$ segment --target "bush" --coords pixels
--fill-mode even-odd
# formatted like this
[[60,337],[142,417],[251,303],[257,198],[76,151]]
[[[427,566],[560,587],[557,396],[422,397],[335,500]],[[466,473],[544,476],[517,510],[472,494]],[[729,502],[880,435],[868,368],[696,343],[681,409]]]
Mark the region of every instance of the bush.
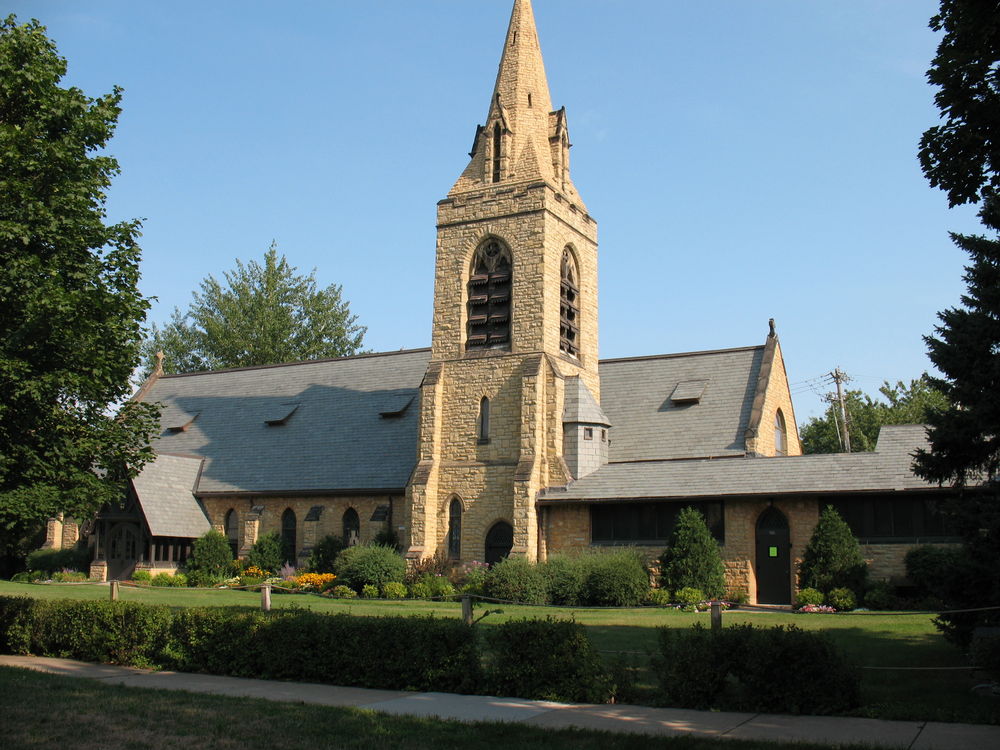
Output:
[[183,587],[188,585],[187,577],[181,573],[173,574],[162,572],[151,578],[151,586],[164,587]]
[[685,587],[674,592],[673,597],[674,602],[688,608],[693,608],[706,601],[705,593],[699,589],[691,587]]
[[333,598],[344,599],[352,599],[357,597],[358,593],[353,589],[345,585],[336,585],[329,590]]
[[28,554],[26,561],[26,568],[31,571],[42,571],[50,575],[56,572],[65,570],[88,571],[91,557],[90,551],[85,544],[79,544],[71,548],[57,550],[53,549],[44,549],[36,550]]
[[593,606],[616,606],[629,607],[636,606],[644,601],[650,589],[649,576],[641,557],[636,551],[626,549],[601,554],[589,555],[584,564],[586,572],[581,594],[583,603]]
[[228,539],[224,534],[215,530],[210,530],[194,541],[191,554],[186,561],[185,568],[188,573],[198,573],[202,576],[222,579],[228,572],[233,559],[232,553]]
[[413,583],[410,588],[410,595],[414,598],[425,599],[453,597],[456,592],[454,587],[448,579],[443,576],[425,573],[420,579]]
[[404,599],[407,594],[407,590],[404,584],[395,581],[391,581],[382,585],[380,591],[381,589],[382,598],[390,600],[395,600]]
[[486,578],[489,572],[489,566],[484,563],[474,561],[467,564],[457,577],[461,583],[460,590],[465,593],[482,596],[485,595],[485,584]]
[[672,598],[670,592],[663,589],[650,589],[646,598],[646,603],[653,606],[666,606],[672,604]]
[[367,599],[377,599],[379,595],[379,591],[377,586],[371,584],[367,584],[362,587],[361,597]]
[[335,535],[327,535],[317,542],[307,560],[306,565],[309,572],[318,573],[333,573],[336,559],[346,546],[342,538]]
[[689,630],[666,628],[660,629],[660,656],[653,662],[667,705],[689,708],[815,714],[843,713],[860,704],[860,679],[856,672],[823,634],[790,627],[759,628],[749,625],[730,627],[716,633],[697,625]]
[[288,550],[279,533],[273,532],[259,537],[247,554],[247,561],[250,566],[255,566],[267,574],[272,574],[278,572],[286,561],[292,559],[294,555],[293,551]]
[[408,584],[416,583],[426,575],[448,577],[452,572],[454,565],[453,561],[443,552],[439,551],[432,556],[419,559],[408,568],[404,581]]
[[492,567],[486,577],[484,587],[486,596],[504,601],[531,604],[545,604],[547,599],[547,590],[546,581],[541,569],[524,558],[508,557]]
[[586,575],[584,564],[580,557],[571,557],[564,555],[554,555],[544,562],[540,567],[547,586],[550,604],[561,606],[575,606],[580,604]]
[[901,608],[901,602],[895,591],[894,587],[886,581],[883,580],[874,582],[870,585],[864,596],[864,603],[867,608],[873,610],[889,610]]
[[76,571],[61,571],[52,574],[52,581],[64,583],[68,582],[81,582],[88,581],[89,577],[87,573]]
[[132,575],[131,578],[132,581],[140,583],[150,583],[152,576],[149,570],[135,570]]
[[337,558],[334,571],[342,585],[348,586],[359,592],[365,584],[379,587],[391,581],[402,582],[405,574],[405,561],[393,548],[376,545],[358,545],[344,550]]
[[815,588],[807,587],[799,590],[796,596],[796,605],[800,607],[808,605],[820,605],[824,603],[824,594]]
[[670,544],[660,557],[661,585],[672,591],[688,587],[700,589],[710,598],[721,598],[725,591],[725,573],[718,544],[709,531],[702,514],[693,508],[688,507],[681,510],[671,536]]
[[941,600],[946,599],[951,582],[963,561],[963,550],[958,547],[942,547],[927,545],[922,545],[908,550],[904,560],[907,575],[916,590],[917,597],[933,597]]
[[970,659],[975,667],[985,672],[995,681],[1000,681],[1000,635],[992,633],[988,634],[980,632],[973,635],[970,652]]
[[839,611],[850,611],[856,608],[857,604],[857,600],[854,593],[849,588],[837,588],[831,590],[827,595],[827,603]]
[[831,506],[827,506],[822,512],[804,553],[799,573],[800,586],[814,588],[826,593],[836,588],[848,588],[858,596],[863,594],[867,576],[867,566],[863,558],[857,541],[847,524]]
[[192,587],[212,587],[222,583],[225,579],[221,576],[215,575],[199,570],[189,570],[186,574],[187,584]]
[[549,620],[515,620],[506,622],[486,632],[487,649],[486,688],[488,693],[500,696],[515,696],[532,699],[571,702],[604,703],[612,696],[612,682],[598,654],[587,637],[583,626],[571,621]]
[[7,654],[27,655],[32,653],[32,643],[34,624],[37,616],[35,611],[37,607],[41,606],[41,601],[28,597],[12,597],[0,596],[0,653]]

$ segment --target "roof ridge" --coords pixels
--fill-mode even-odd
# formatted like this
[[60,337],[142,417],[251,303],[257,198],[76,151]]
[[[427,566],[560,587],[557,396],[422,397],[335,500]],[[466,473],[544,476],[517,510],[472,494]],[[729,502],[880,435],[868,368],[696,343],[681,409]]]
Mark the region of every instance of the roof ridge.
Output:
[[627,357],[599,359],[599,364],[622,362],[652,360],[725,353],[756,350],[765,348],[763,344],[747,346],[717,349],[713,350],[701,350],[688,352],[670,353],[651,355],[644,355]]
[[245,371],[269,369],[352,360],[400,355],[431,351],[430,346],[412,349],[404,349],[388,352],[373,352],[350,355],[340,357],[324,358],[272,364],[231,368],[225,368],[214,370],[207,370],[184,373],[178,373],[160,376],[160,379],[176,378],[203,375],[228,373]]

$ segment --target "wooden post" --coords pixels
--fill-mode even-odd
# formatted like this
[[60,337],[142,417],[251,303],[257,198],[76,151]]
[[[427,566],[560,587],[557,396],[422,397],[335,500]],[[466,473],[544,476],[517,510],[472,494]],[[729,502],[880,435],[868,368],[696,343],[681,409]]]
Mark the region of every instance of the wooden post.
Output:
[[118,601],[119,597],[119,580],[112,580],[110,584],[110,601]]
[[264,583],[261,587],[261,610],[265,612],[269,612],[271,608],[271,583]]
[[711,617],[711,631],[722,631],[722,604],[718,601],[713,601],[710,603]]
[[462,618],[466,625],[473,625],[473,610],[471,596],[466,594],[461,597],[462,613]]

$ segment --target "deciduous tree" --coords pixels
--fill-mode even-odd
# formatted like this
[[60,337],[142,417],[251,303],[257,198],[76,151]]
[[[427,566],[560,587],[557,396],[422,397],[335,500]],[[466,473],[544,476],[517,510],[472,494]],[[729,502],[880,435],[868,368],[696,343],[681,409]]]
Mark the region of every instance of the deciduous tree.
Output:
[[300,276],[272,242],[261,263],[236,261],[236,268],[224,273],[224,283],[210,276],[203,280],[186,313],[175,308],[171,321],[164,327],[153,326],[152,335],[144,344],[144,357],[149,372],[155,365],[155,352],[164,351],[164,372],[177,373],[233,367],[246,367],[354,354],[360,350],[366,328],[357,324],[357,316],[353,316],[338,284],[318,289],[314,272]]
[[86,517],[106,502],[120,498],[125,479],[151,457],[149,439],[156,417],[154,407],[133,403],[114,409],[129,393],[129,377],[139,362],[140,329],[148,304],[137,289],[139,273],[139,221],[106,222],[105,195],[119,164],[103,151],[114,131],[120,109],[121,89],[91,100],[78,89],[59,86],[68,66],[37,20],[21,25],[10,15],[0,25],[0,524],[10,537],[59,512]]

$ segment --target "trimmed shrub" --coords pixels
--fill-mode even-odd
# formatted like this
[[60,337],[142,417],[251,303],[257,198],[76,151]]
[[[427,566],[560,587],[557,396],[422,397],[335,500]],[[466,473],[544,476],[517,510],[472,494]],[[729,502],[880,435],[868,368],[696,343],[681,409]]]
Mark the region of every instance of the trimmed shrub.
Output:
[[311,552],[307,560],[306,566],[309,572],[318,573],[333,573],[336,559],[346,547],[342,538],[335,535],[327,535],[318,541]]
[[190,570],[186,573],[187,585],[193,587],[211,587],[222,583],[225,579],[220,576],[210,574],[200,570]]
[[815,588],[807,587],[799,590],[796,596],[796,605],[800,607],[808,605],[820,605],[824,603],[824,594]]
[[356,591],[360,591],[365,584],[379,586],[391,581],[402,582],[405,574],[405,561],[393,548],[376,545],[358,545],[344,550],[336,559],[334,572],[338,577],[340,584],[348,586]]
[[824,634],[787,627],[760,628],[749,625],[732,626],[716,633],[698,625],[688,630],[666,628],[660,629],[660,656],[653,662],[667,705],[689,708],[794,713],[828,714],[845,712],[860,705],[860,677]]
[[250,566],[255,566],[266,574],[273,574],[278,572],[286,561],[292,558],[293,554],[286,546],[280,535],[276,531],[259,537],[247,554],[247,561]]
[[140,583],[150,583],[152,576],[149,570],[135,570],[132,575],[131,578],[132,581]]
[[[180,671],[258,678],[261,674],[260,655],[266,649],[267,640],[262,631],[269,619],[267,614],[250,609],[226,608],[186,608],[175,612],[171,623],[169,644],[165,654],[164,667]],[[285,649],[275,649],[286,654]]]
[[673,597],[674,602],[688,608],[695,608],[706,600],[705,594],[702,590],[692,587],[685,587],[674,592]]
[[407,589],[403,583],[394,581],[390,581],[382,585],[380,591],[381,589],[382,598],[390,600],[395,600],[404,599],[407,594]]
[[680,511],[667,548],[660,557],[661,585],[671,591],[689,587],[700,589],[710,598],[721,598],[725,591],[725,574],[718,543],[712,536],[701,513],[693,508],[687,507]]
[[161,587],[182,587],[187,586],[188,582],[187,577],[181,573],[173,574],[162,572],[152,577],[150,582],[152,586]]
[[864,594],[864,603],[867,608],[873,610],[889,610],[901,608],[901,603],[899,598],[895,593],[894,587],[886,581],[875,581]]
[[35,610],[41,605],[41,601],[28,597],[14,597],[0,596],[0,653],[9,654],[26,655],[32,653],[32,645],[34,625],[37,616]]
[[71,548],[57,550],[53,549],[39,549],[28,554],[26,561],[26,568],[31,571],[42,571],[50,575],[56,572],[65,570],[88,571],[91,557],[90,549],[84,544],[79,544]]
[[185,566],[186,571],[190,573],[197,572],[203,576],[209,576],[221,580],[228,572],[233,560],[232,552],[227,537],[223,534],[215,530],[210,530],[193,542],[191,554],[186,561]]
[[814,588],[826,593],[836,588],[848,588],[858,597],[864,592],[867,575],[867,565],[862,556],[859,545],[850,528],[832,506],[827,506],[822,512],[804,553],[799,572],[800,586]]
[[959,547],[940,547],[928,545],[922,545],[912,548],[907,552],[904,560],[907,576],[915,588],[918,597],[932,597],[942,600],[946,599],[949,588],[965,558],[963,549]]
[[453,597],[456,592],[454,587],[448,579],[442,576],[426,573],[410,586],[410,595],[414,598],[425,599],[429,599],[441,597]]
[[834,588],[827,595],[827,603],[839,611],[850,611],[856,608],[857,604],[857,600],[854,593],[849,588]]
[[643,602],[650,590],[649,575],[639,553],[634,550],[626,549],[587,556],[584,563],[586,574],[582,588],[581,597],[584,604],[595,606],[620,606],[627,607],[636,606]]
[[546,581],[541,569],[524,558],[508,557],[492,567],[486,577],[484,586],[485,596],[505,601],[530,604],[545,604],[547,599],[547,588]]
[[549,600],[551,604],[562,606],[575,606],[581,603],[581,595],[583,590],[586,573],[584,562],[580,557],[572,557],[565,555],[554,555],[546,560],[540,567],[547,584]]
[[584,628],[575,622],[549,619],[542,620],[512,620],[486,631],[487,650],[486,689],[488,694],[569,702],[605,703],[612,694],[612,681],[598,654],[587,637]]
[[666,606],[672,604],[672,598],[670,592],[663,589],[650,589],[646,598],[646,603],[652,606]]
[[350,599],[357,598],[358,594],[355,590],[345,585],[337,585],[329,590],[333,598],[344,599]]
[[376,599],[379,595],[379,591],[377,586],[371,584],[367,584],[362,587],[361,597],[367,599]]

